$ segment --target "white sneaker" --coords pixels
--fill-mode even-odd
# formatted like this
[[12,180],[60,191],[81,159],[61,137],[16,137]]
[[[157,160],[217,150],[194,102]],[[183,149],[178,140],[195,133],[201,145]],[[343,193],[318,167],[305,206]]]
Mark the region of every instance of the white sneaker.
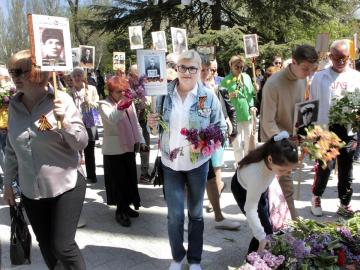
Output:
[[313,215],[317,216],[321,216],[323,215],[321,205],[321,198],[318,196],[312,196],[311,205],[311,211]]
[[221,221],[215,221],[215,229],[230,230],[238,230],[240,227],[240,222],[236,221],[232,221],[228,219],[224,219]]
[[189,270],[202,270],[201,266],[199,265],[201,264],[190,264]]
[[183,262],[184,264],[185,258],[187,256],[183,256],[185,257],[179,262],[177,262],[173,260],[170,265],[169,270],[181,270],[182,268]]

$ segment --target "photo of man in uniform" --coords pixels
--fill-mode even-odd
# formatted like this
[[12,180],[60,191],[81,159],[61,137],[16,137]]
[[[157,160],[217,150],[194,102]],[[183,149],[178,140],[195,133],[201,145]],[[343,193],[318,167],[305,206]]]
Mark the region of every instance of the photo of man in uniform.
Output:
[[93,68],[94,66],[94,47],[80,47],[81,49],[81,54],[80,63],[82,67],[87,68]]
[[66,65],[64,57],[64,41],[63,30],[60,29],[46,28],[42,31],[41,38],[41,43],[42,65],[45,66],[64,66]]
[[149,78],[160,78],[160,74],[159,61],[158,57],[152,56],[148,56],[150,57],[145,57],[145,66],[146,76]]

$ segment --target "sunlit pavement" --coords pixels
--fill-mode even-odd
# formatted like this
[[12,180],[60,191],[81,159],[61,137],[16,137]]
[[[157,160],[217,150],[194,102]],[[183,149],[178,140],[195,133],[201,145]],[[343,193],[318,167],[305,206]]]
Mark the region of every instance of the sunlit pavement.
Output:
[[[144,270],[159,269],[168,269],[171,259],[171,254],[167,234],[167,222],[166,217],[167,211],[163,197],[161,188],[150,185],[138,185],[142,202],[139,218],[133,219],[131,227],[125,228],[116,223],[114,216],[116,207],[110,207],[105,204],[106,196],[104,188],[103,172],[101,148],[97,147],[96,152],[98,183],[94,184],[88,184],[83,212],[83,216],[87,223],[86,227],[77,230],[76,239],[86,261],[87,269],[97,270],[118,269]],[[242,225],[239,231],[226,231],[214,229],[214,221],[213,214],[204,212],[205,227],[204,236],[204,247],[202,263],[203,269],[218,270],[236,267],[242,264],[251,237],[251,233],[244,217],[235,202],[230,189],[230,182],[234,172],[234,159],[232,150],[228,148],[225,152],[225,163],[228,167],[223,169],[223,179],[227,185],[221,197],[221,207],[227,218],[240,221]],[[304,168],[300,188],[300,199],[296,201],[296,206],[301,216],[318,220],[334,220],[338,218],[336,211],[338,206],[337,191],[337,176],[332,175],[322,201],[324,216],[318,219],[310,214],[311,187],[313,176],[311,161],[307,161]],[[12,267],[10,263],[9,252],[10,223],[9,218],[9,208],[0,201],[0,239],[1,269],[32,269],[36,270],[47,269],[42,258],[34,234],[33,236],[32,259],[31,265]],[[360,210],[360,166],[356,165],[354,170],[353,199],[353,209]],[[154,161],[157,151],[154,147],[156,139],[152,138],[151,162]],[[296,191],[298,182],[294,182]],[[141,159],[137,156],[138,165]],[[186,231],[183,239],[187,239]],[[206,198],[203,206],[207,205]],[[183,269],[188,269],[186,264]]]

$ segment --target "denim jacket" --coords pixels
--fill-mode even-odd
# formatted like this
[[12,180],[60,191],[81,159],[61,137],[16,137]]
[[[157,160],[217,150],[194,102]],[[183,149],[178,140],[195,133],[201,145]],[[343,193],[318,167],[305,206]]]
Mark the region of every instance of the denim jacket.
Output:
[[[221,129],[224,135],[225,134],[227,127],[220,103],[218,99],[214,93],[205,87],[202,83],[198,83],[198,89],[195,103],[191,107],[189,112],[189,127],[199,129],[208,127],[211,124],[218,125]],[[179,80],[176,79],[168,84],[168,93],[165,97],[163,96],[158,96],[156,104],[156,111],[162,115],[162,118],[168,127],[170,127],[170,119],[172,107],[172,100],[176,94],[175,91],[175,87]],[[160,147],[162,155],[168,157],[170,152],[169,145],[170,134],[171,130],[163,131],[160,135]],[[199,105],[199,100],[205,98],[203,105]],[[199,156],[199,160],[209,158],[207,157]],[[162,101],[163,105],[162,112],[161,111]]]

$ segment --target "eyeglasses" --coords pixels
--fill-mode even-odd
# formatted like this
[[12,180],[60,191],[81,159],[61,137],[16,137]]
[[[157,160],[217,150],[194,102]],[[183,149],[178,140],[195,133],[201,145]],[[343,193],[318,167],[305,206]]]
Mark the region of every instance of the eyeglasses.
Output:
[[10,68],[9,73],[12,77],[19,77],[29,72],[30,72],[30,70],[26,71],[24,71],[21,69],[11,69]]
[[190,66],[188,67],[183,65],[179,65],[181,66],[178,66],[178,71],[181,73],[186,73],[187,70],[190,74],[196,74],[198,70],[198,68],[194,66]]
[[283,63],[281,62],[274,62],[275,65],[281,65]]
[[350,56],[339,57],[341,58],[335,58],[335,56],[331,54],[330,53],[331,60],[340,64],[344,64],[348,61],[349,57]]

